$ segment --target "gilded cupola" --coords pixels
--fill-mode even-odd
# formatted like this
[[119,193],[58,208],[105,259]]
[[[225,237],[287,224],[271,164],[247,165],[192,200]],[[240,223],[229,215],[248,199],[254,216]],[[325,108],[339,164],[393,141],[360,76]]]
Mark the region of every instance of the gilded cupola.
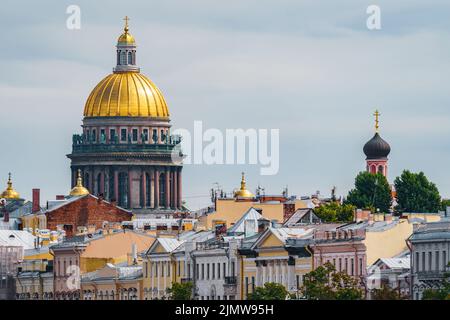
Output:
[[242,173],[241,184],[240,189],[235,192],[234,195],[237,198],[253,198],[255,197],[248,189],[247,191],[246,184],[245,175],[243,171]]
[[7,188],[0,196],[0,198],[3,198],[9,200],[20,199],[20,197],[19,193],[15,190],[14,190],[11,177],[11,173],[9,173],[8,178],[7,184]]
[[75,186],[70,192],[70,196],[82,196],[87,195],[89,194],[89,190],[83,186],[82,182],[81,171],[82,170],[78,170],[77,175],[77,181]]

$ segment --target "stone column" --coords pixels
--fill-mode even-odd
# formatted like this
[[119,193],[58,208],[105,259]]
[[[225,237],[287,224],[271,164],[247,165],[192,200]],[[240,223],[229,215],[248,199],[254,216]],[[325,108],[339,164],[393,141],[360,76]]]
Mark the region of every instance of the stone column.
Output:
[[180,166],[177,171],[177,175],[178,177],[177,182],[178,186],[177,184],[178,189],[177,193],[178,203],[178,207],[181,208],[182,206],[182,175],[181,173],[182,169]]
[[168,210],[170,207],[170,191],[171,187],[170,178],[170,169],[168,166],[165,170],[165,206]]
[[173,173],[173,205],[175,209],[177,209],[179,208],[178,203],[178,176],[176,168],[175,167],[175,171]]
[[128,169],[128,185],[127,200],[127,204],[128,208],[133,208],[135,204],[132,201],[132,170]]
[[154,186],[155,184],[154,191],[154,208],[159,208],[159,170],[157,169],[155,169],[154,174]]
[[102,196],[105,196],[105,183],[104,185],[105,178],[105,174],[103,170],[100,173],[100,193],[104,195]]
[[146,171],[144,170],[142,170],[141,186],[142,196],[142,202],[141,207],[144,208],[146,207],[147,199],[146,181]]
[[150,207],[153,208],[154,208],[155,204],[155,199],[154,192],[155,188],[154,177],[154,171],[151,171],[151,173],[149,173],[150,189],[150,195],[149,193],[150,199]]
[[114,169],[114,196],[116,200],[117,204],[119,201],[119,173],[117,169]]

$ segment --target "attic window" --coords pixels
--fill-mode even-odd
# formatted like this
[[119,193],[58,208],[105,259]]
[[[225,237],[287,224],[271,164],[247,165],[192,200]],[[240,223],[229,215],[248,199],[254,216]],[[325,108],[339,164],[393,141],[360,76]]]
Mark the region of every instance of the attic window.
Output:
[[9,235],[8,239],[9,238],[11,240],[15,239],[15,237],[13,234]]

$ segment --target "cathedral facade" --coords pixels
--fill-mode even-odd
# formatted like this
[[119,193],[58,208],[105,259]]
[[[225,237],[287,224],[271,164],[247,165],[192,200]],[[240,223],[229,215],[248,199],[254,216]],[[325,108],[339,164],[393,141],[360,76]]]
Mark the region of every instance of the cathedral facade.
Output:
[[76,186],[79,170],[84,184],[91,194],[100,196],[109,201],[115,201],[119,206],[141,213],[173,212],[182,209],[182,162],[175,159],[180,159],[181,153],[179,148],[180,138],[170,135],[170,122],[168,106],[161,92],[151,80],[142,74],[136,62],[137,48],[134,37],[129,33],[128,18],[126,18],[125,29],[118,39],[116,49],[116,65],[112,73],[99,82],[88,97],[84,110],[82,128],[82,134],[73,135],[72,152],[67,156],[71,161],[72,187]]

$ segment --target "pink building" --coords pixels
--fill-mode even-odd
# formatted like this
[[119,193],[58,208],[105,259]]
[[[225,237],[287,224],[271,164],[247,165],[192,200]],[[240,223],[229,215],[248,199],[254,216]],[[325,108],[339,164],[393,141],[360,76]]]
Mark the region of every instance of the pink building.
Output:
[[363,242],[365,238],[365,229],[341,229],[337,228],[333,230],[315,230],[314,235],[314,244],[310,246],[313,254],[313,269],[323,265],[328,262],[334,265],[337,271],[345,272],[349,275],[359,279],[363,280],[366,275],[366,247]]

